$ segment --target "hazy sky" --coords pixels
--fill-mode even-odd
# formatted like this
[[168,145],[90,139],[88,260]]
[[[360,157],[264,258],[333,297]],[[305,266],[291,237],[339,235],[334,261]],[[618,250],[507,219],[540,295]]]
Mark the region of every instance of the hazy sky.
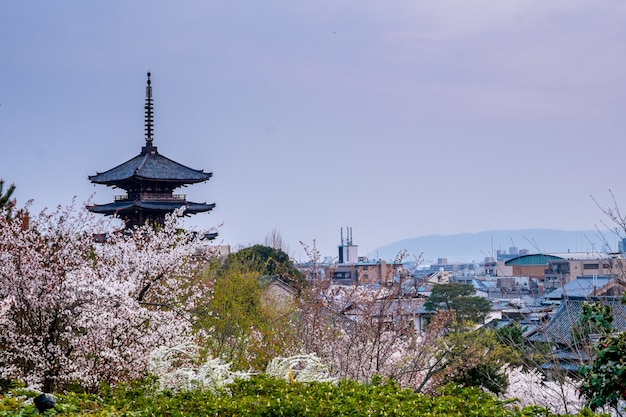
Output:
[[155,143],[160,153],[188,166],[215,173],[209,182],[180,190],[192,201],[218,204],[215,210],[186,219],[188,225],[203,229],[220,224],[220,242],[237,246],[261,243],[272,229],[279,230],[296,259],[304,257],[299,241],[316,242],[323,254],[335,255],[342,227],[352,226],[354,242],[363,254],[397,240],[424,235],[542,227],[570,230],[591,230],[604,218],[591,196],[608,206],[611,189],[626,211],[626,3],[622,0],[487,1],[449,0],[152,1],[21,0],[0,2],[0,178],[16,185],[19,204],[34,198],[34,210],[79,201],[109,202],[121,191],[91,184],[86,177],[113,167],[137,155],[144,143],[143,120],[146,72],[151,70],[155,108]]

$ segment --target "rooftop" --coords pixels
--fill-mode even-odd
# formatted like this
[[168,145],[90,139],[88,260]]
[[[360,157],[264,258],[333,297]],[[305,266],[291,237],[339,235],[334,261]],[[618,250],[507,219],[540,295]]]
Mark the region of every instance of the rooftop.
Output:
[[614,277],[610,275],[598,275],[596,276],[578,276],[575,280],[571,281],[549,293],[544,296],[545,298],[554,299],[559,299],[567,297],[587,297],[602,293],[612,284],[616,284],[616,281]]
[[572,346],[575,344],[575,332],[572,331],[579,321],[583,311],[583,305],[585,302],[592,303],[596,301],[603,305],[607,305],[611,307],[614,318],[612,325],[614,329],[626,330],[626,306],[620,303],[619,297],[600,297],[589,299],[575,297],[577,298],[569,298],[563,301],[553,316],[546,325],[539,329],[529,339],[535,341],[545,341],[558,343],[563,345]]
[[191,184],[206,181],[211,178],[212,173],[206,173],[202,170],[196,170],[188,167],[159,154],[156,147],[152,146],[144,146],[140,154],[133,158],[107,171],[89,177],[90,181],[97,184],[102,184],[111,186],[135,180],[152,180],[171,183],[175,186],[186,184]]

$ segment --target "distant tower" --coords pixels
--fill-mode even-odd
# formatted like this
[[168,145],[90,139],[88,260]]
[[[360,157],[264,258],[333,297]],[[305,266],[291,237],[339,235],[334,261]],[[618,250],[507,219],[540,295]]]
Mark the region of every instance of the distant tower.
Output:
[[207,181],[212,177],[212,173],[206,173],[202,170],[195,170],[178,163],[158,153],[157,147],[153,146],[153,113],[152,90],[150,78],[151,74],[147,72],[147,81],[145,107],[145,146],[141,148],[141,154],[107,171],[88,177],[91,182],[125,190],[127,194],[115,196],[114,202],[100,205],[95,204],[86,208],[92,212],[107,215],[118,215],[125,223],[125,228],[131,228],[142,225],[147,222],[154,225],[163,224],[165,215],[183,206],[186,206],[185,215],[211,211],[216,204],[196,203],[187,201],[185,194],[173,194],[174,190],[179,187]]
[[353,245],[352,236],[352,228],[347,226],[346,231],[346,239],[344,242],[343,229],[341,227],[341,244],[338,248],[339,250],[339,258],[338,263],[342,264],[345,263],[356,263],[358,260],[358,245]]

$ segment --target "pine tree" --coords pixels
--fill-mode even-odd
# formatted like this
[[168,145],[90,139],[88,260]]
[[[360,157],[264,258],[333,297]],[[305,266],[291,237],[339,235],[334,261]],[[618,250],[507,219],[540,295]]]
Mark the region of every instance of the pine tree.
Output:
[[15,190],[15,185],[11,184],[6,191],[3,193],[4,184],[4,180],[0,179],[0,213],[4,213],[7,217],[11,217],[12,210],[15,205],[15,200],[10,198]]

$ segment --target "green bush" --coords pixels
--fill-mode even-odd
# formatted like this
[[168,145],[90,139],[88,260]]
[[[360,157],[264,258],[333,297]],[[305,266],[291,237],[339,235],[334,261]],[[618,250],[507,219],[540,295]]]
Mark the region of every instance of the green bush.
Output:
[[[555,416],[543,408],[537,407],[518,408],[476,388],[462,388],[452,385],[445,386],[436,396],[422,395],[408,389],[402,389],[394,382],[384,382],[379,378],[367,384],[346,380],[335,383],[293,383],[261,375],[247,380],[239,380],[230,387],[230,394],[216,395],[203,391],[158,392],[152,379],[112,388],[103,387],[98,394],[68,393],[57,396],[57,407],[45,414],[64,416],[187,416],[250,416],[254,417],[287,416],[367,416],[490,417]],[[21,416],[38,415],[32,404],[32,394],[13,392],[0,397],[0,416]]]

